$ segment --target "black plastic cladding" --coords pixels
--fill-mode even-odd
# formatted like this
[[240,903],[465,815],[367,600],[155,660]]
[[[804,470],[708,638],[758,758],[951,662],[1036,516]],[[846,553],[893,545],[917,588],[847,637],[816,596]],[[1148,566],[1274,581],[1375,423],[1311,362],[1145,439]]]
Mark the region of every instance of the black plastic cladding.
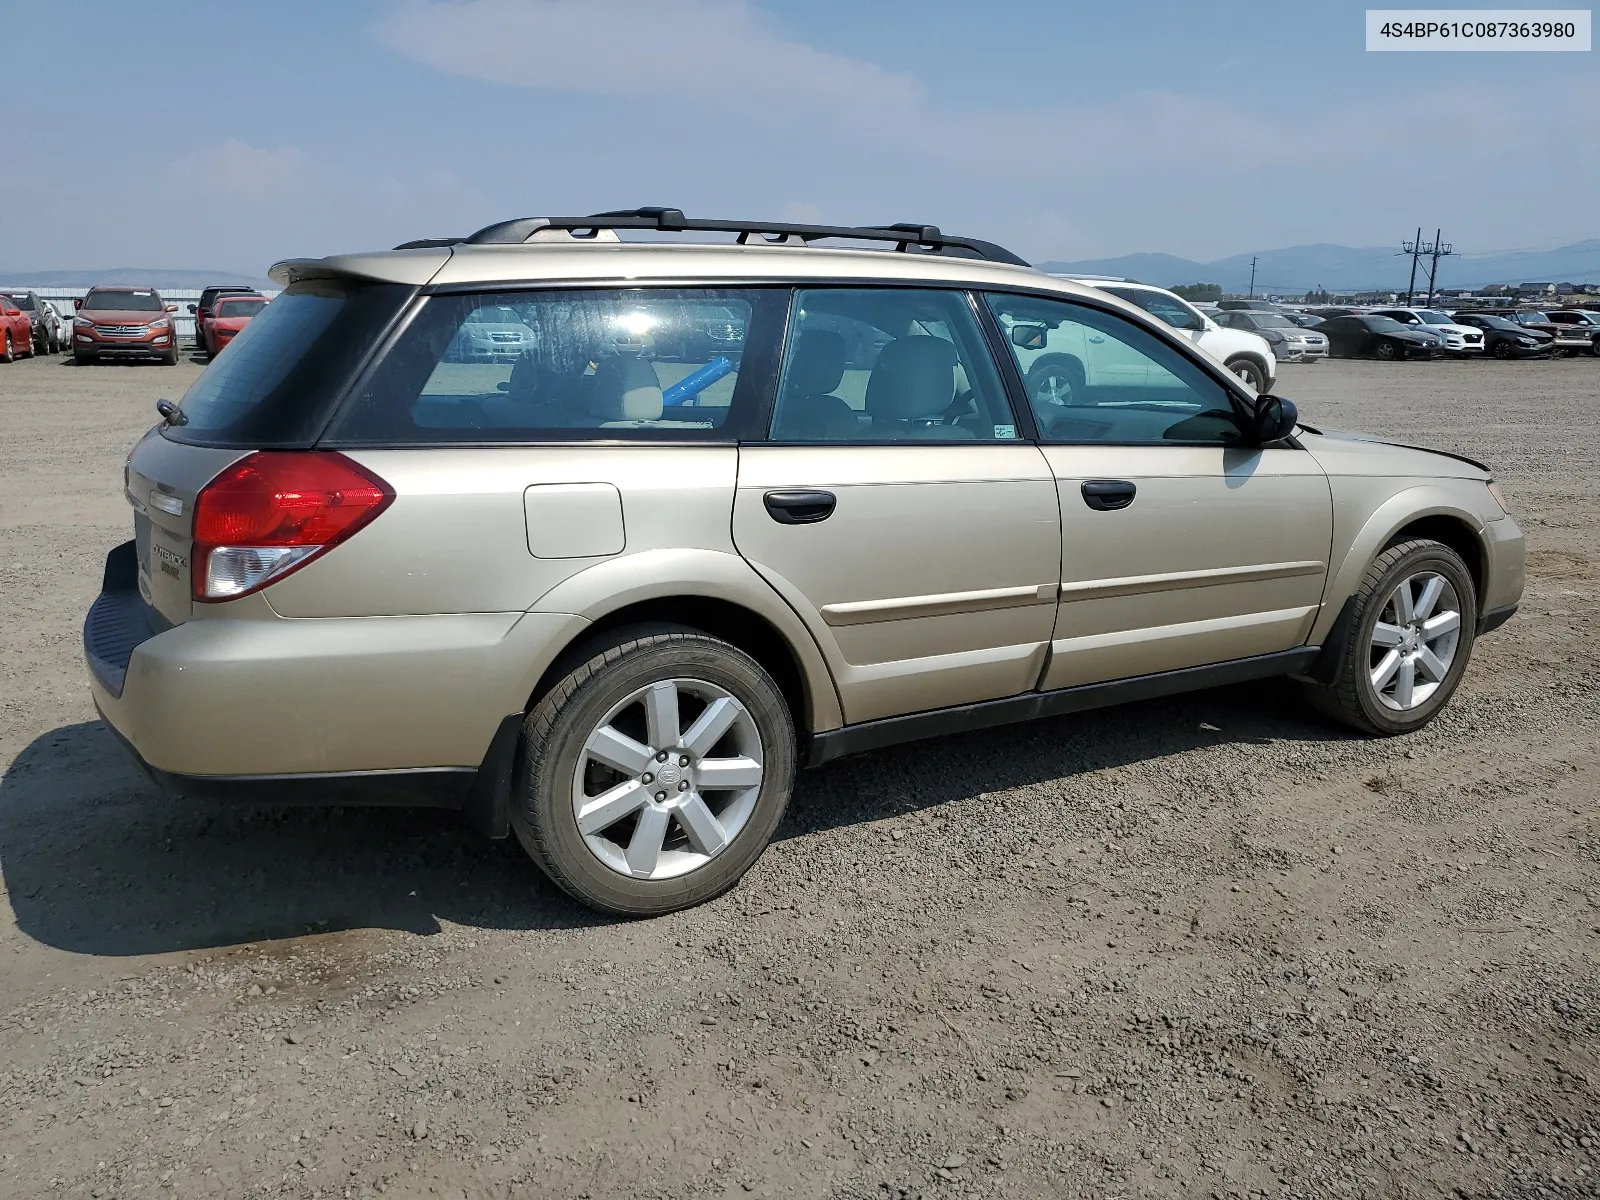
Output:
[[937,226],[909,223],[859,227],[689,218],[678,208],[649,207],[592,214],[580,217],[530,217],[494,223],[464,238],[420,239],[401,244],[396,249],[434,248],[459,244],[480,245],[524,244],[540,229],[574,231],[634,229],[667,232],[693,231],[739,234],[739,244],[747,244],[750,237],[772,239],[770,244],[805,244],[821,239],[842,239],[893,243],[896,251],[970,258],[1030,267],[1030,263],[1003,247],[989,241],[943,234]]

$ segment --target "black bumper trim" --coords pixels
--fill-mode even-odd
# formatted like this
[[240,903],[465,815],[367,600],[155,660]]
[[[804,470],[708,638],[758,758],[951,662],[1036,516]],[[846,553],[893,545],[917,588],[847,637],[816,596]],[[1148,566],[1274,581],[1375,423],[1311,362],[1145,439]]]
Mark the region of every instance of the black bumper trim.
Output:
[[149,764],[126,737],[101,713],[104,725],[140,767],[157,785],[190,799],[283,806],[354,805],[461,809],[479,772],[468,767],[264,775],[192,775],[165,771]]
[[131,540],[116,547],[107,554],[103,574],[102,591],[92,605],[85,619],[82,632],[85,655],[90,670],[111,695],[120,699],[134,648],[159,632],[148,607],[137,590],[137,564],[135,543]]
[[1049,691],[1027,693],[1011,697],[844,726],[812,735],[806,765],[815,767],[842,756],[935,736],[947,735],[1247,681],[1296,674],[1309,668],[1319,655],[1321,647],[1300,647],[1287,651],[1195,667]]
[[1482,636],[1497,629],[1511,619],[1518,610],[1519,604],[1514,604],[1485,612],[1479,617],[1476,630],[1477,636]]

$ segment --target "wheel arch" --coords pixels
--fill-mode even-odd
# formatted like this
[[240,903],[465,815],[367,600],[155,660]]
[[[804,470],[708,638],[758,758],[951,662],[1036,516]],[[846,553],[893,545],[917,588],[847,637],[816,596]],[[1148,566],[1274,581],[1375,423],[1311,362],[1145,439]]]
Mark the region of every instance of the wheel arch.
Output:
[[1488,590],[1488,556],[1482,516],[1465,505],[1441,483],[1422,484],[1395,494],[1371,513],[1331,568],[1321,610],[1308,641],[1315,646],[1327,638],[1346,602],[1355,593],[1368,566],[1383,550],[1397,541],[1413,537],[1433,539],[1455,550],[1468,566],[1480,609]]

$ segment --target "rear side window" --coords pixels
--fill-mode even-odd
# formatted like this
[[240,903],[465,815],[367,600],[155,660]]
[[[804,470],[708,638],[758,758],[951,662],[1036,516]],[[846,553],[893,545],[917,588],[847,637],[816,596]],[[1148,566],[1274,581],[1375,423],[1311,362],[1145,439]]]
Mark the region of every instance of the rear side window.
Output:
[[181,407],[187,423],[166,426],[163,435],[177,441],[220,446],[295,448],[312,444],[338,398],[377,340],[415,292],[410,286],[316,281],[293,285],[269,304],[229,344],[227,353],[216,358],[183,398]]
[[788,293],[777,289],[618,289],[433,296],[427,300],[330,430],[328,443],[344,445],[428,445],[453,442],[523,442],[584,440],[731,441],[750,435],[770,374],[770,350],[783,319]]

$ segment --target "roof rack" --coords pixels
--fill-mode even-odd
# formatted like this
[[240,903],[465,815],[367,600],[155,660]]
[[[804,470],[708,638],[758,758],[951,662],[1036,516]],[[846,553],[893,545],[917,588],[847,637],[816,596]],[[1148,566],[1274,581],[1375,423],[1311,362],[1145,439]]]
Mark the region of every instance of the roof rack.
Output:
[[903,222],[882,226],[833,226],[793,223],[687,218],[680,208],[650,207],[599,213],[580,217],[531,217],[494,223],[464,238],[421,239],[404,243],[395,249],[431,248],[455,245],[506,245],[541,240],[541,231],[547,230],[561,239],[616,241],[616,230],[684,231],[734,233],[740,245],[753,244],[805,246],[816,240],[839,239],[892,243],[896,251],[979,259],[1022,266],[1032,265],[1004,247],[984,240],[944,234],[937,226]]

